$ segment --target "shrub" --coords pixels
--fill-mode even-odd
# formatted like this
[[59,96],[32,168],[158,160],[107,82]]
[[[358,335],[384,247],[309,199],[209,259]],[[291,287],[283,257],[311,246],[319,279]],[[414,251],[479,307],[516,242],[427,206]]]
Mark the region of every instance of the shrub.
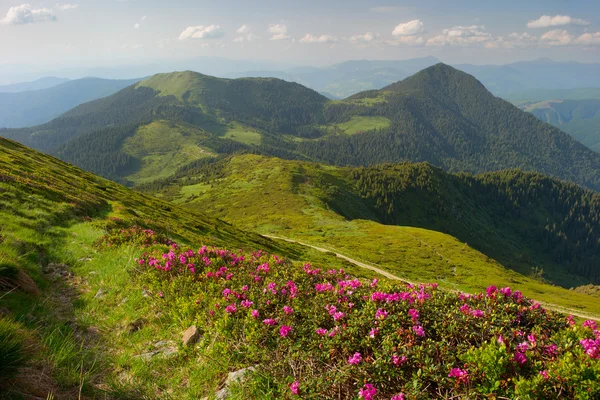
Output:
[[598,398],[600,391],[600,332],[591,321],[579,328],[572,319],[548,310],[508,288],[498,289],[492,286],[484,293],[472,295],[439,291],[436,284],[414,285],[353,279],[342,270],[321,271],[309,265],[292,265],[278,257],[258,252],[252,254],[205,247],[194,250],[172,244],[166,251],[154,250],[138,260],[140,276],[157,294],[155,302],[167,312],[178,314],[182,324],[193,322],[214,335],[211,343],[218,342],[237,363],[249,365],[261,364],[260,371],[281,384],[282,397],[298,393],[302,396],[324,398],[423,398],[456,397],[478,398],[489,394],[507,397],[536,398],[563,395],[574,398]]

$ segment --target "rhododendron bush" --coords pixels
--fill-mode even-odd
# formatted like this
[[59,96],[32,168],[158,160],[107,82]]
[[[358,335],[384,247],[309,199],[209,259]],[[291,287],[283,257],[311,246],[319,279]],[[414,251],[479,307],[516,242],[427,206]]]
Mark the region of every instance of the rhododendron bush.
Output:
[[398,282],[357,280],[340,270],[320,270],[308,264],[298,265],[261,252],[246,254],[213,248],[181,248],[174,245],[155,247],[138,260],[135,271],[154,293],[161,292],[162,297],[156,299],[159,306],[178,315],[183,324],[194,323],[206,333],[200,346],[225,346],[228,353],[240,366],[257,365],[257,374],[270,377],[280,388],[282,397],[387,399],[482,398],[489,394],[511,398],[600,398],[600,333],[594,323],[575,324],[573,319],[547,310],[512,289],[490,287],[484,294],[470,295],[439,290],[435,284],[414,286]]

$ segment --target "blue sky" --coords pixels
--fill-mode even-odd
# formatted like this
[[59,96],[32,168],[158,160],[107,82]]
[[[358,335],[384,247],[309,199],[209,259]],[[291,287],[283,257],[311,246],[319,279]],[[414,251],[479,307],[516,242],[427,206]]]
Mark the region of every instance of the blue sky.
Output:
[[0,63],[53,66],[124,64],[168,59],[179,60],[200,56],[213,56],[301,65],[325,65],[350,59],[402,59],[432,55],[450,63],[498,64],[541,57],[588,62],[600,62],[600,0],[505,0],[501,1],[475,0],[366,1],[346,0],[258,1],[220,0],[65,0],[61,2],[28,0],[0,0]]

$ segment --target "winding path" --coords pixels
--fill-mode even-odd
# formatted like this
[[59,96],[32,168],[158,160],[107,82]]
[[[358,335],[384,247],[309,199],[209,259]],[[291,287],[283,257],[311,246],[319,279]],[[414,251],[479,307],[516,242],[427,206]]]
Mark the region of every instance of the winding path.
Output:
[[[301,242],[296,240],[272,235],[263,234],[262,236],[272,239],[285,241],[290,243],[294,243],[317,250],[318,251],[326,253],[332,253],[336,255],[336,257],[343,259],[359,267],[373,271],[389,279],[402,281],[414,285],[419,284],[397,276],[375,266],[359,261],[347,256],[328,249]],[[590,319],[600,321],[600,317],[598,316],[587,314],[583,314],[575,310],[560,306],[536,300],[539,303],[544,307],[551,310],[565,314],[570,314],[577,317],[585,319]]]

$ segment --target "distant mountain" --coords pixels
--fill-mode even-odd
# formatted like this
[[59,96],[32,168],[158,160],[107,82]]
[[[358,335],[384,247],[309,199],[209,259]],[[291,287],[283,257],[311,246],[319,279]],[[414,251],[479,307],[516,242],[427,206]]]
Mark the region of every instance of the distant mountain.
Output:
[[35,80],[36,81],[18,83],[7,85],[0,86],[0,93],[14,93],[26,91],[32,91],[45,89],[53,87],[66,82],[70,80],[65,78],[49,77],[45,77]]
[[519,62],[501,66],[491,65],[478,65],[462,64],[454,65],[456,68],[473,75],[485,85],[494,94],[501,97],[531,89],[566,89],[600,87],[600,64],[591,64],[572,62],[557,62],[547,59],[537,59],[539,60]]
[[170,174],[194,160],[243,151],[289,158],[312,160],[341,165],[369,165],[389,162],[426,161],[450,171],[484,172],[512,168],[536,171],[575,182],[596,190],[600,189],[600,155],[590,150],[564,133],[494,96],[474,77],[443,64],[438,64],[381,90],[366,91],[344,100],[331,101],[314,91],[295,83],[263,78],[220,79],[188,71],[154,76],[109,97],[81,105],[47,124],[20,130],[0,130],[0,134],[56,155],[65,160],[113,179],[141,183]]
[[522,108],[531,113],[542,121],[547,122],[570,134],[574,138],[595,151],[600,152],[600,99],[592,99],[588,100],[549,100],[523,105]]
[[600,88],[579,88],[577,89],[531,89],[521,92],[516,92],[504,97],[508,101],[518,106],[528,103],[535,103],[547,100],[577,100],[600,99]]
[[111,80],[96,78],[86,78],[66,82],[46,89],[13,93],[0,93],[0,127],[16,128],[36,125],[44,123],[62,114],[72,108],[83,103],[113,94],[118,91],[139,81],[139,79],[127,80]]

